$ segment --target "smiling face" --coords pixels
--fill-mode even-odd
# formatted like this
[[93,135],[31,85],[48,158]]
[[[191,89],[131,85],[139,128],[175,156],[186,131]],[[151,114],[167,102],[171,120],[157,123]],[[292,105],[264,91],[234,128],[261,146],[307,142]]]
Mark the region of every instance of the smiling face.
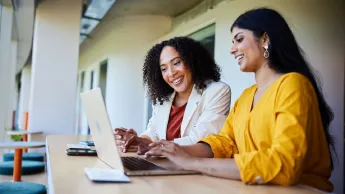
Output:
[[193,87],[192,74],[190,70],[184,62],[180,55],[176,50],[174,47],[169,46],[165,46],[162,50],[161,54],[160,55],[160,67],[162,74],[163,78],[167,84],[169,84],[178,94],[190,93]]
[[265,50],[264,46],[268,44],[268,41],[263,38],[257,39],[254,35],[252,31],[235,27],[232,31],[232,39],[233,45],[230,52],[235,58],[235,59],[240,66],[240,70],[244,72],[254,72],[262,66],[262,64],[263,64],[267,63],[267,59],[263,55]]

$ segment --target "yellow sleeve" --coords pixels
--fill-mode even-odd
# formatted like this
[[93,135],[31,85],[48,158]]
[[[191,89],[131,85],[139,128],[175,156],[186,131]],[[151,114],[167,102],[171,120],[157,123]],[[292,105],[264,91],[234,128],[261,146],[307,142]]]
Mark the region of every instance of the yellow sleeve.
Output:
[[233,157],[234,154],[239,152],[238,151],[235,141],[232,123],[235,112],[236,104],[237,106],[237,101],[236,101],[234,106],[228,116],[221,130],[218,135],[214,135],[214,134],[208,136],[202,139],[201,142],[207,143],[211,148],[214,155],[214,158],[228,158]]
[[275,108],[275,128],[272,129],[273,139],[270,148],[256,151],[237,154],[234,157],[240,171],[242,181],[245,183],[259,183],[257,184],[269,183],[283,185],[289,185],[297,183],[298,180],[301,173],[301,167],[307,151],[307,140],[306,136],[308,128],[308,116],[310,113],[311,107],[317,105],[316,95],[312,85],[307,79],[303,77],[305,79],[288,79],[282,82],[276,97]]

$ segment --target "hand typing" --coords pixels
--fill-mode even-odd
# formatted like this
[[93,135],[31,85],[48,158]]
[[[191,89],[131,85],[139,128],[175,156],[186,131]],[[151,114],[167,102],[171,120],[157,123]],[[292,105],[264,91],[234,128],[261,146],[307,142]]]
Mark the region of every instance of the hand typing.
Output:
[[117,145],[121,148],[122,152],[137,152],[137,154],[142,154],[146,153],[149,149],[149,144],[152,143],[149,139],[138,137],[136,131],[133,129],[119,128],[115,128],[114,131],[116,141]]

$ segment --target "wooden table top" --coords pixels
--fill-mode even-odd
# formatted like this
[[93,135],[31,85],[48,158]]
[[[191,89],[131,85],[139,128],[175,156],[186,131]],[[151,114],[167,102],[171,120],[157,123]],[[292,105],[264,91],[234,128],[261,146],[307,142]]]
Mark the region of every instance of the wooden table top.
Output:
[[[160,193],[169,194],[171,193],[186,194],[194,193],[203,194],[215,193],[220,194],[238,193],[245,194],[272,194],[276,193],[281,194],[302,194],[321,193],[317,191],[303,186],[292,186],[288,187],[269,185],[246,185],[239,181],[236,181],[202,175],[185,175],[163,176],[146,176],[130,177],[132,183],[95,183],[89,180],[84,172],[84,168],[111,168],[95,156],[66,156],[66,144],[75,143],[87,140],[92,140],[90,136],[74,135],[52,135],[47,137],[47,141],[48,179],[49,193],[60,194],[70,193],[79,194],[105,194],[109,193],[116,194],[131,194],[135,193],[144,194],[151,194]],[[137,155],[136,154],[121,154],[124,155]]]
[[35,131],[19,130],[10,130],[6,131],[7,135],[18,135],[33,134],[41,134],[44,132],[42,131]]
[[24,142],[20,141],[18,142],[0,142],[0,148],[10,148],[14,149],[25,148],[36,148],[43,147],[45,146],[45,142],[34,142],[36,141]]

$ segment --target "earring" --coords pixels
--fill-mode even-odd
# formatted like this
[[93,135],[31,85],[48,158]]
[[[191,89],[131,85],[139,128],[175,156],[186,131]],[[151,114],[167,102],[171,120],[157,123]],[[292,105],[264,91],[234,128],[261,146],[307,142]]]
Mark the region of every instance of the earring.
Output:
[[264,52],[264,56],[265,58],[269,58],[268,46],[266,46],[268,45],[264,46],[265,50]]

